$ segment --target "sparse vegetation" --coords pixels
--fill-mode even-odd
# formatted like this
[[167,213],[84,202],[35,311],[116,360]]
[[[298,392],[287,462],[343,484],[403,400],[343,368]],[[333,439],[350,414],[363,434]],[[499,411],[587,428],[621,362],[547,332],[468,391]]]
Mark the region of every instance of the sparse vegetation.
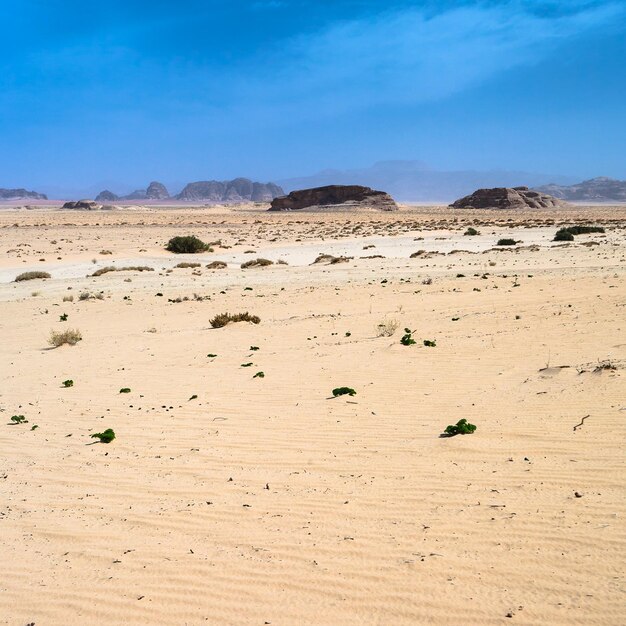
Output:
[[65,302],[73,302],[74,298],[74,296],[70,294],[71,295],[64,295],[62,301]]
[[409,329],[409,328],[405,328],[405,333],[402,337],[400,341],[401,345],[408,346],[416,344],[416,342],[412,337],[412,333],[416,331],[413,331]]
[[125,388],[121,388],[119,392],[121,394],[126,394],[131,392],[131,389],[126,387]]
[[574,235],[566,229],[559,229],[561,230],[557,231],[554,237],[553,241],[574,241]]
[[465,236],[475,236],[480,234],[480,232],[476,229],[472,227],[468,227],[466,231],[464,233]]
[[64,313],[61,315],[60,316],[60,321],[67,321],[68,319],[68,314]]
[[447,436],[453,436],[461,434],[463,435],[468,434],[472,434],[476,430],[476,426],[470,423],[465,419],[461,419],[454,425],[448,425],[443,433]]
[[95,294],[85,291],[87,292],[82,292],[79,296],[79,301],[84,301],[94,299],[104,300],[104,294],[100,292]]
[[223,261],[214,261],[206,265],[207,270],[208,269],[222,269],[227,268],[227,263]]
[[400,323],[395,319],[385,318],[376,326],[376,337],[389,337],[393,335],[396,331]]
[[252,377],[255,378],[264,378],[265,376],[264,372],[263,371],[259,371]]
[[77,329],[69,329],[62,332],[52,331],[49,340],[50,345],[54,347],[59,347],[65,344],[72,345],[76,345],[82,338],[81,332]]
[[423,342],[424,346],[429,347],[436,347],[436,341],[434,340],[424,340]]
[[15,279],[15,282],[19,282],[36,279],[44,279],[51,278],[51,276],[48,272],[40,271],[30,271],[19,274]]
[[573,225],[575,226],[564,227],[558,230],[554,237],[554,241],[573,241],[575,235],[594,233],[604,233],[605,231],[604,227],[581,225]]
[[249,322],[255,324],[259,324],[261,320],[258,316],[249,314],[248,311],[244,313],[232,314],[226,313],[220,314],[211,319],[210,323],[213,328],[220,328],[230,323],[245,322]]
[[166,249],[171,252],[176,253],[191,253],[212,252],[213,250],[209,245],[198,238],[194,236],[177,236],[169,239]]
[[154,268],[147,266],[131,266],[119,267],[111,266],[107,266],[97,270],[89,276],[93,277],[97,277],[110,272],[114,272],[135,271],[139,272],[148,271],[154,271]]
[[95,438],[99,439],[101,443],[109,443],[115,439],[115,433],[110,427],[101,433],[95,433],[91,435],[91,438]]
[[502,238],[498,240],[497,245],[500,246],[513,246],[519,243],[515,240],[510,238]]
[[332,264],[336,264],[346,262],[348,262],[354,258],[345,256],[336,257],[332,255],[326,254],[320,254],[313,262],[313,264],[325,263]]
[[16,425],[24,423],[28,423],[24,415],[14,415],[10,418],[12,425]]
[[180,269],[189,268],[194,268],[201,267],[201,263],[191,262],[182,262],[175,265],[175,268],[182,268]]
[[262,267],[266,266],[273,265],[273,261],[263,258],[258,258],[253,260],[248,261],[241,264],[241,269],[245,269],[257,267]]
[[74,383],[74,381],[70,379],[63,381],[62,385],[65,388],[73,387]]
[[356,395],[356,391],[354,389],[347,387],[341,387],[333,389],[332,393],[333,397],[337,397],[345,395],[353,396]]

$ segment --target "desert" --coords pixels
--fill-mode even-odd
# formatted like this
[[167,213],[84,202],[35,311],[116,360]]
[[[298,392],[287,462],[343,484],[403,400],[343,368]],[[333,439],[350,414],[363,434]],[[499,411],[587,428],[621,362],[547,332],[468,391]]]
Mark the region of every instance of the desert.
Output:
[[[573,206],[531,211],[495,211],[401,204],[397,212],[267,212],[267,207],[248,204],[226,207],[138,207],[105,211],[70,211],[41,207],[0,210],[0,396],[2,579],[0,586],[0,622],[13,626],[91,624],[623,624],[624,620],[624,418],[626,209],[622,206]],[[211,247],[194,255],[167,252],[168,240],[193,235]],[[572,241],[553,241],[559,228],[589,224],[605,231],[576,235]],[[443,431],[463,418],[477,427],[472,434],[446,437]],[[225,313],[259,317],[213,328],[211,322]],[[78,330],[76,345],[50,346],[49,339]],[[51,278],[14,281],[28,272],[46,272]],[[332,395],[343,386],[356,394]],[[113,441],[98,436],[114,430]]]

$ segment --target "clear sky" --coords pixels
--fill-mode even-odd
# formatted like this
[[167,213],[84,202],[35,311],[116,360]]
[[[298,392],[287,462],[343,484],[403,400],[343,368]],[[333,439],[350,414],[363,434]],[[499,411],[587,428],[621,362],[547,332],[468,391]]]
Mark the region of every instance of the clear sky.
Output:
[[83,187],[105,183],[138,187],[154,179],[166,182],[247,176],[266,181],[307,174],[326,168],[354,168],[389,159],[420,159],[436,169],[511,169],[560,174],[583,178],[601,175],[626,178],[626,0],[512,1],[334,0],[2,0],[0,12],[0,186],[52,187]]

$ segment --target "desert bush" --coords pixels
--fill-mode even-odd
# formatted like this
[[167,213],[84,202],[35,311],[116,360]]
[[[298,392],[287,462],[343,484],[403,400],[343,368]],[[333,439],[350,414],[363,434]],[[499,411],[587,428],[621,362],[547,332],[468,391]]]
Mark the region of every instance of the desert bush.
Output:
[[557,231],[554,237],[553,241],[574,241],[574,234],[568,230],[564,228]]
[[111,255],[113,254],[112,251],[108,250],[102,250],[98,253],[101,255]]
[[73,387],[74,383],[74,381],[70,379],[63,381],[62,385],[65,388]]
[[220,269],[227,268],[227,263],[223,261],[213,261],[213,262],[206,265],[207,270],[208,269]]
[[244,313],[232,314],[226,313],[220,314],[211,319],[210,323],[213,328],[220,328],[230,323],[245,322],[250,322],[254,324],[259,324],[261,320],[258,316],[249,314],[248,311]]
[[464,234],[466,236],[475,236],[480,234],[479,231],[472,227],[468,227]]
[[154,268],[147,266],[128,266],[120,267],[110,266],[106,266],[95,271],[91,276],[96,277],[111,272],[134,271],[142,272],[145,271],[154,271]]
[[120,394],[125,393],[123,394],[131,393],[131,389],[126,387],[122,388],[121,388],[119,392]]
[[429,347],[436,347],[436,341],[434,340],[424,340],[423,342],[424,346]]
[[385,318],[376,326],[376,337],[389,337],[393,335],[399,326],[399,322],[395,319]]
[[416,342],[412,337],[412,333],[416,331],[413,331],[409,329],[409,328],[405,328],[405,333],[402,337],[400,341],[401,345],[408,346],[416,344]]
[[352,396],[356,395],[356,391],[354,389],[347,387],[341,387],[333,389],[332,393],[333,397],[338,397],[344,395],[348,395]]
[[517,241],[513,239],[509,238],[503,238],[498,240],[497,245],[500,246],[512,246],[517,244]]
[[569,232],[573,235],[585,234],[594,233],[603,233],[606,231],[603,227],[583,225],[574,225],[561,229]]
[[265,376],[264,372],[263,371],[259,371],[252,377],[255,378],[264,378]]
[[60,316],[60,321],[67,321],[68,319],[68,314],[64,313],[61,315]]
[[460,434],[472,434],[476,430],[476,426],[470,423],[465,419],[461,419],[454,425],[448,425],[443,433],[448,436],[454,436]]
[[74,296],[72,295],[64,295],[62,301],[65,302],[73,302],[74,298]]
[[175,265],[175,268],[182,268],[180,269],[189,268],[194,268],[201,267],[201,263],[189,262],[182,262]]
[[241,269],[245,269],[257,267],[262,267],[272,265],[273,261],[263,258],[258,258],[241,264]]
[[50,345],[54,347],[59,347],[65,344],[71,345],[75,345],[78,341],[82,340],[81,332],[77,329],[69,329],[62,332],[52,331],[49,340]]
[[15,425],[24,423],[28,423],[24,415],[14,415],[10,418],[12,424]]
[[95,433],[91,435],[91,438],[95,438],[99,439],[101,443],[109,443],[115,439],[115,434],[112,429],[108,428],[104,432],[100,433]]
[[354,258],[345,256],[336,257],[332,255],[326,254],[320,254],[313,262],[313,264],[325,263],[332,264],[336,264],[341,263],[348,262]]
[[84,301],[92,299],[96,299],[103,300],[104,298],[104,294],[102,293],[93,294],[89,292],[82,292],[79,296],[79,301]]
[[169,239],[166,249],[171,252],[176,253],[190,253],[211,252],[213,251],[209,244],[206,243],[194,236],[177,236]]
[[19,274],[15,279],[15,282],[19,282],[29,280],[38,279],[42,279],[51,278],[51,276],[48,272],[40,271],[30,271]]

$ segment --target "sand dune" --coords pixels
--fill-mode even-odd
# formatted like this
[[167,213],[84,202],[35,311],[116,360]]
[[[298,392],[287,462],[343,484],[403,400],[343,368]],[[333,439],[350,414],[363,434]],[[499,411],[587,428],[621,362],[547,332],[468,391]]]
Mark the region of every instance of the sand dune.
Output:
[[[79,215],[48,211],[0,213],[0,439],[2,462],[0,621],[11,626],[93,624],[623,624],[626,620],[624,597],[624,445],[626,342],[625,211],[600,208],[562,214],[502,215],[419,209],[393,215],[303,216],[232,212],[206,217],[196,210]],[[201,257],[203,268],[166,271],[184,259],[162,251],[168,237],[189,232],[223,245]],[[606,235],[581,235],[569,246],[555,246],[550,237],[560,223],[574,220],[606,224]],[[212,330],[209,319],[223,312],[248,311],[261,317],[259,325],[240,323]],[[449,252],[469,240],[462,232],[474,222],[482,234],[464,252],[409,259],[415,249]],[[49,349],[48,333],[78,327],[84,339],[75,346]],[[116,272],[87,279],[94,267],[128,263],[155,266],[155,272]],[[464,417],[478,426],[474,435],[440,438],[443,428]],[[238,262],[259,256],[287,260],[290,265],[241,270]],[[308,265],[318,252],[356,256],[352,261],[331,266]],[[490,251],[498,237],[511,235],[524,241],[521,251]],[[35,268],[51,272],[52,279],[11,283],[17,273]],[[96,443],[89,435],[113,427],[117,438],[110,444]],[[397,320],[398,330],[390,337],[376,336],[382,320]],[[417,345],[405,347],[399,342],[404,326],[413,330]],[[358,394],[332,399],[333,387],[352,386]],[[229,269],[212,271],[203,267],[214,258],[228,261]],[[83,291],[103,292],[103,299],[78,300]],[[29,423],[8,426],[11,416],[23,414]],[[384,259],[358,259],[378,252]]]

